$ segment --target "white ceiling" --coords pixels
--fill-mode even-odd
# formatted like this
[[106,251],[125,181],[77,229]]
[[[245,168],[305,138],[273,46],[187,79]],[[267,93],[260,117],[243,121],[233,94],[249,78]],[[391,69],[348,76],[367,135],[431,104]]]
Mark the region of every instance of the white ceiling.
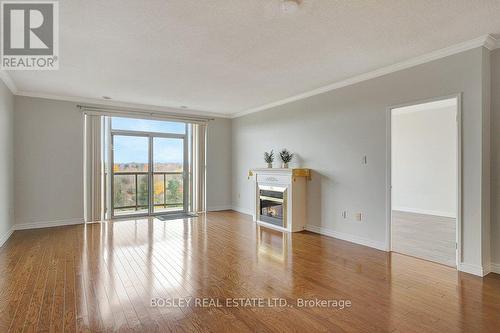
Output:
[[299,11],[293,14],[283,14],[280,9],[281,0],[150,0],[146,1],[128,0],[60,0],[60,69],[56,71],[13,71],[9,73],[19,91],[51,95],[96,98],[106,95],[118,101],[150,105],[176,107],[187,105],[189,109],[224,114],[235,114],[315,89],[490,33],[500,33],[500,0],[380,0],[376,1],[346,0],[303,0]]

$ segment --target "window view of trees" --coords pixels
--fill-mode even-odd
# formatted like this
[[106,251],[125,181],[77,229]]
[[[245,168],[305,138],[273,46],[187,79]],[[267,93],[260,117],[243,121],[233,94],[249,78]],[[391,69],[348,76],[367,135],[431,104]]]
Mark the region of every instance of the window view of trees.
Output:
[[[123,208],[129,210],[139,210],[148,208],[148,187],[147,174],[115,174],[114,181],[114,208]],[[136,191],[136,180],[137,182],[137,194]]]
[[[147,214],[151,206],[154,212],[164,212],[182,210],[184,203],[183,168],[185,139],[178,135],[185,135],[188,127],[185,123],[180,123],[152,120],[112,117],[111,122],[111,130],[149,132],[149,135],[125,133],[113,134],[112,138],[113,188],[113,206],[115,215],[125,215],[135,213]],[[168,136],[156,135],[152,133],[162,133],[169,134]]]
[[155,208],[162,208],[182,207],[183,199],[183,181],[182,174],[178,174],[154,173],[154,200]]
[[[148,212],[148,175],[147,170],[148,166],[140,163],[127,163],[126,165],[118,164],[114,165],[114,198],[113,203],[115,210],[115,214],[128,214],[138,212]],[[169,165],[162,165],[159,171],[153,172],[153,199],[155,212],[178,210],[183,208],[183,187],[182,164],[169,163]]]

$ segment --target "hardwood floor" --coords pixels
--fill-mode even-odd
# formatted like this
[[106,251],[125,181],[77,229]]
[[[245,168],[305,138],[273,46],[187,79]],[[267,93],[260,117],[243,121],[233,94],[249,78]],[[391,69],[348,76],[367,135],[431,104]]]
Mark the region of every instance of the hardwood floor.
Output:
[[456,218],[452,218],[398,211],[392,211],[392,251],[436,262],[452,267],[456,267],[456,250],[455,246],[456,240]]
[[[17,231],[0,251],[0,331],[55,331],[194,332],[312,332],[497,332],[500,325],[500,277],[494,273],[482,278],[458,272],[451,268],[398,254],[391,254],[308,232],[285,234],[255,226],[249,216],[228,211],[211,213],[194,219],[169,221],[150,220],[124,221],[33,230]],[[189,306],[151,307],[151,298],[176,298],[177,297],[216,298],[224,305],[228,298],[282,298],[288,306],[278,307],[239,306],[201,307],[192,301]],[[297,298],[349,300],[353,306],[343,308],[297,307]]]

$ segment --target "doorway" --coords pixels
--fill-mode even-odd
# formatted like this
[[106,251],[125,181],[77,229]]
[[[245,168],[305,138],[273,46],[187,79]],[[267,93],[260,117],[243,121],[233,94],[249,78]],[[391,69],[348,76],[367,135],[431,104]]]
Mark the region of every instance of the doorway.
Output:
[[391,251],[420,258],[457,268],[460,254],[460,105],[459,96],[394,107],[389,109],[390,135],[389,163],[390,167],[389,187],[390,217],[388,232]]
[[135,119],[112,117],[110,121],[110,145],[111,177],[110,181],[111,189],[111,218],[142,216],[187,212],[188,204],[186,175],[188,174],[188,154],[186,134],[188,130],[188,124],[149,120],[139,121]]

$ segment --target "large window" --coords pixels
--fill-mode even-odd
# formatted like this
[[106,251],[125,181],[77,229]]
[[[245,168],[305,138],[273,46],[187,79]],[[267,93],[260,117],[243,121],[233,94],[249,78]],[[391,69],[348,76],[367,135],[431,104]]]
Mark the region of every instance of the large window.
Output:
[[183,211],[187,210],[187,193],[185,177],[187,173],[187,144],[186,135],[189,127],[184,123],[141,119],[111,117],[112,167],[112,216],[143,215]]
[[205,208],[206,138],[208,118],[187,117],[182,120],[170,120],[167,115],[144,112],[120,112],[114,109],[109,110],[81,106],[85,113],[84,122],[85,143],[84,150],[84,197],[85,221],[98,221],[120,217],[134,217],[177,212],[203,212]]

